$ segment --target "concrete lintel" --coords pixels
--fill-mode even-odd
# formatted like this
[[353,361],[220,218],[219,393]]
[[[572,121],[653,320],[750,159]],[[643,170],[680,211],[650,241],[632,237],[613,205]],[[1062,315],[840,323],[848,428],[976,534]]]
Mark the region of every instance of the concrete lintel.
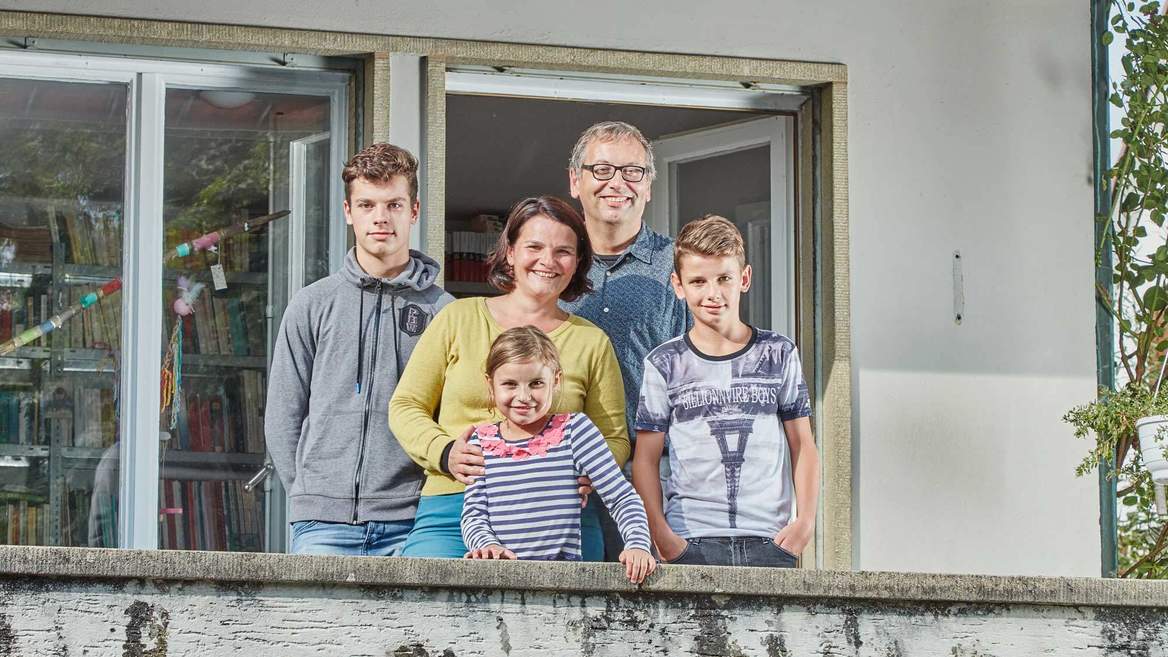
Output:
[[616,73],[654,71],[668,76],[808,85],[846,81],[846,66],[838,63],[787,61],[681,53],[647,52],[451,39],[368,33],[348,33],[251,26],[196,23],[0,10],[0,34],[85,41],[150,44],[168,46],[280,52],[291,51],[321,55],[361,55],[373,52],[404,52],[445,58],[449,63],[488,63],[496,65],[537,66]]
[[499,562],[427,559],[303,556],[277,554],[0,546],[0,577],[71,579],[193,581],[410,588],[448,588],[527,591],[695,594],[810,599],[843,599],[914,602],[1080,606],[1168,607],[1168,582],[1137,580],[794,570],[749,568],[662,566],[642,588],[628,583],[619,564],[534,562]]

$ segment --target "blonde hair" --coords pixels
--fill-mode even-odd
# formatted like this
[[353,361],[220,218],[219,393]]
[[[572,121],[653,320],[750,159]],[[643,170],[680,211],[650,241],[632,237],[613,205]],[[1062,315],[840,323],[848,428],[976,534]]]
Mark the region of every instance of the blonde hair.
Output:
[[680,272],[680,262],[683,255],[692,255],[712,257],[735,256],[742,267],[746,264],[744,240],[738,228],[726,218],[712,214],[707,214],[686,224],[675,239],[674,262],[675,271]]
[[555,373],[561,372],[561,367],[558,351],[549,337],[541,330],[533,326],[523,326],[509,329],[501,333],[492,344],[486,360],[486,376],[491,377],[498,368],[507,363],[535,361],[548,366]]

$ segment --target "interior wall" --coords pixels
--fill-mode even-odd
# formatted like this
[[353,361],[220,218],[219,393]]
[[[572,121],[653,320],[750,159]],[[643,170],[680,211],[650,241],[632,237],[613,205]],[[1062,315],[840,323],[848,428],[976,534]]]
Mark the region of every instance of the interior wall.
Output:
[[[745,0],[730,8],[716,3],[628,2],[600,0],[583,5],[514,0],[485,9],[482,3],[354,0],[344,10],[321,12],[319,3],[291,0],[177,2],[164,0],[0,0],[0,9],[11,9],[455,38],[844,63],[848,68],[850,236],[851,240],[854,431],[856,462],[855,565],[863,569],[1078,575],[1099,574],[1098,502],[1094,478],[1075,479],[1072,466],[1086,449],[1058,419],[1068,407],[1094,397],[1094,346],[1089,15],[1087,4],[1048,0],[974,2],[809,3],[792,0]],[[963,255],[965,315],[960,326],[953,321],[953,251]]]
[[748,112],[487,96],[449,94],[447,98],[447,121],[446,214],[448,221],[458,221],[480,213],[496,214],[505,217],[512,204],[526,196],[550,194],[570,199],[567,170],[570,153],[580,133],[595,123],[606,120],[625,121],[639,127],[649,140],[661,137],[758,117],[764,115]]

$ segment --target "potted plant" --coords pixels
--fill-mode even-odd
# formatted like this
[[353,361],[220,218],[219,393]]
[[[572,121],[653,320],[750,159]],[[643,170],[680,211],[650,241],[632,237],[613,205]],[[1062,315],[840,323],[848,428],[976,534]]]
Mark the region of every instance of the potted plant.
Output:
[[[1112,316],[1117,334],[1115,360],[1120,384],[1114,389],[1101,389],[1095,401],[1073,409],[1064,416],[1079,437],[1096,436],[1095,446],[1077,467],[1077,475],[1093,473],[1102,465],[1117,482],[1120,577],[1168,577],[1168,519],[1155,510],[1156,485],[1144,464],[1160,465],[1165,455],[1160,439],[1168,435],[1168,386],[1162,386],[1168,354],[1168,202],[1168,26],[1160,2],[1113,2],[1110,32],[1104,35],[1103,44],[1108,45],[1116,34],[1126,35],[1127,49],[1122,58],[1124,78],[1112,84],[1111,103],[1125,112],[1119,126],[1110,136],[1123,144],[1116,163],[1107,173],[1111,201],[1109,211],[1096,217],[1100,234],[1099,263],[1111,259],[1112,288],[1097,285],[1097,298]],[[1168,481],[1168,463],[1164,463],[1164,479]]]

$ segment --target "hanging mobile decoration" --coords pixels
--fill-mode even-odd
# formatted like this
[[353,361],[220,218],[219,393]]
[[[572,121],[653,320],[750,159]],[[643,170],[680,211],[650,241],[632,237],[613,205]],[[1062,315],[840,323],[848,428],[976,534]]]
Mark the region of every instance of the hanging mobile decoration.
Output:
[[[37,340],[59,328],[66,322],[89,308],[99,300],[119,290],[122,284],[119,277],[105,283],[97,290],[87,294],[79,301],[37,326],[26,330],[0,345],[0,357],[6,356],[19,348]],[[186,257],[200,251],[214,251],[217,244],[221,241],[237,234],[248,232],[273,221],[289,215],[290,211],[284,210],[278,212],[239,222],[205,234],[188,242],[184,242],[165,255],[164,262]]]
[[161,408],[160,413],[164,415],[169,406],[171,413],[168,427],[173,430],[177,425],[181,397],[182,375],[183,331],[184,318],[191,315],[194,311],[193,305],[205,287],[203,283],[194,282],[186,276],[180,276],[177,283],[180,293],[171,306],[175,314],[175,325],[170,338],[161,371]]
[[97,303],[99,299],[109,296],[121,289],[121,281],[118,277],[105,283],[97,290],[84,295],[80,300],[38,325],[28,329],[0,345],[0,356],[4,356],[58,329],[68,321]]
[[221,241],[240,233],[249,232],[261,226],[289,215],[289,209],[236,223],[218,230],[207,233],[190,241],[177,245],[171,252],[166,255],[165,262],[180,258],[184,258],[200,251],[211,250]]

